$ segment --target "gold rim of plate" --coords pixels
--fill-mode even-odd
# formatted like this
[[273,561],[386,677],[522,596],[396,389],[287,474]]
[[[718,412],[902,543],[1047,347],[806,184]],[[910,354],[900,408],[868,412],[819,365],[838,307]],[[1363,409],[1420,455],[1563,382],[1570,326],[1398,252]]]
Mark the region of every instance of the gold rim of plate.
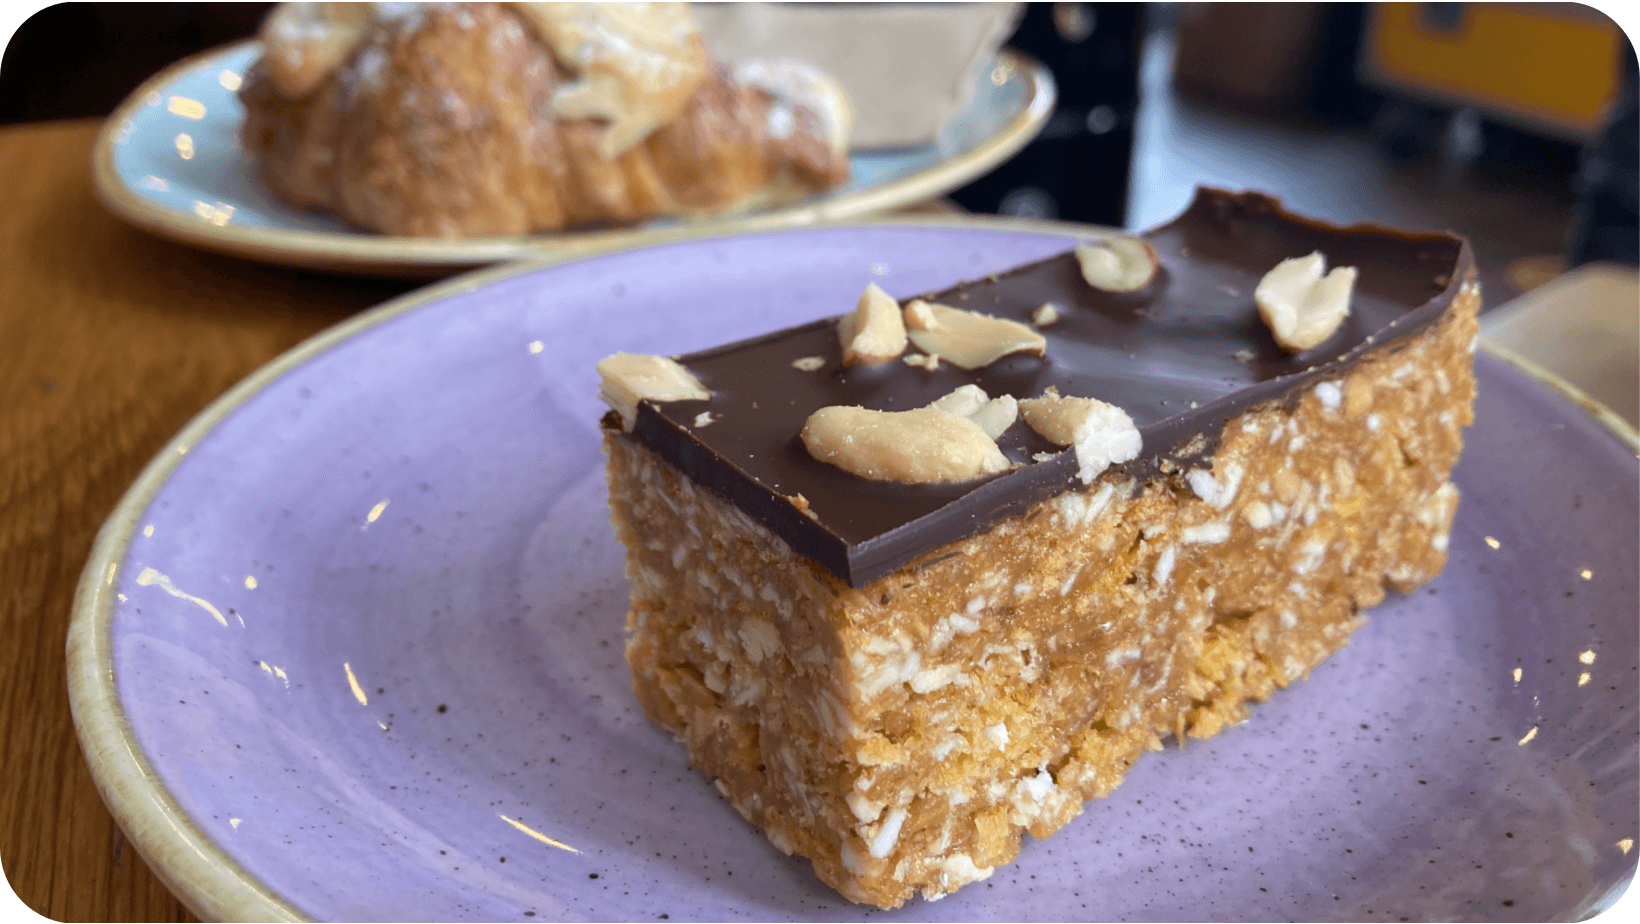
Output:
[[93,149],[93,187],[109,210],[143,230],[189,246],[263,262],[329,271],[404,278],[441,276],[476,266],[549,255],[575,255],[696,237],[701,233],[742,232],[857,220],[941,196],[984,174],[1016,154],[1038,135],[1054,108],[1058,93],[1051,72],[1029,56],[1009,48],[1000,49],[994,66],[1026,82],[1027,103],[997,132],[972,150],[881,185],[821,197],[781,208],[716,219],[702,219],[677,225],[491,238],[435,239],[381,235],[368,232],[329,232],[233,224],[215,225],[190,213],[161,205],[133,190],[115,168],[114,155],[120,131],[147,103],[148,98],[186,72],[216,58],[238,52],[257,43],[251,40],[221,46],[180,60],[147,80],[129,95],[102,125]]
[[[628,243],[608,240],[590,248],[472,271],[391,300],[313,336],[270,361],[203,409],[149,462],[100,529],[76,589],[67,641],[68,688],[75,727],[95,784],[115,820],[167,888],[200,919],[310,921],[291,900],[277,893],[237,862],[189,816],[148,759],[119,698],[112,656],[112,620],[123,563],[142,514],[188,452],[229,416],[284,375],[336,345],[423,306],[509,278],[603,254],[632,249]],[[978,216],[879,218],[855,226],[945,229],[966,227],[1063,237],[1090,237],[1111,233],[1109,228],[1075,223]],[[1482,347],[1533,379],[1561,393],[1635,452],[1640,452],[1640,439],[1631,425],[1584,392],[1525,359],[1483,343]],[[741,236],[740,229],[696,229],[645,245]]]

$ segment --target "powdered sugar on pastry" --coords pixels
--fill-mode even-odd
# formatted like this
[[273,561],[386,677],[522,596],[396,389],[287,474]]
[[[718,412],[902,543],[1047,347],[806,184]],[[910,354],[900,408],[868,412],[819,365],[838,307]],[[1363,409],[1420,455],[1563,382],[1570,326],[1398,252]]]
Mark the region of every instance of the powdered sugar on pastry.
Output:
[[270,76],[279,92],[288,98],[300,97],[311,91],[350,55],[362,37],[374,13],[371,3],[292,2],[278,5],[265,20],[259,33],[264,49],[264,60]]
[[561,87],[552,100],[553,111],[561,117],[603,119],[610,123],[598,146],[601,155],[611,160],[677,115],[710,73],[713,62],[686,3],[512,3],[512,7],[538,32],[559,64],[577,79]]
[[[854,118],[853,108],[841,84],[814,66],[792,59],[756,60],[744,61],[734,69],[734,77],[737,82],[764,90],[783,103],[808,110],[818,121],[823,135],[834,154],[846,155]],[[771,118],[781,109],[777,108],[771,111]]]

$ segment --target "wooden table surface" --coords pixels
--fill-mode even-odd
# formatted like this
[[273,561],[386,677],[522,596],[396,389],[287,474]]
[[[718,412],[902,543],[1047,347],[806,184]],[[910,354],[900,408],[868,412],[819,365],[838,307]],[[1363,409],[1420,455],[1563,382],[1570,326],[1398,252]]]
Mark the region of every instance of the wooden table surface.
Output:
[[74,588],[98,528],[150,458],[210,401],[269,360],[312,334],[419,284],[322,276],[210,255],[157,239],[124,224],[101,207],[90,187],[90,150],[100,121],[74,121],[0,129],[0,640],[0,862],[13,889],[29,907],[56,920],[193,920],[124,839],[96,792],[71,724],[65,673],[65,640]]
[[[89,153],[99,122],[81,121],[0,129],[0,449],[0,646],[0,859],[13,890],[35,911],[57,920],[194,920],[128,845],[98,796],[74,735],[66,689],[64,647],[74,588],[98,528],[143,467],[192,416],[250,372],[315,332],[415,287],[416,283],[341,278],[271,267],[198,252],[131,229],[102,209],[90,187]],[[1624,269],[1614,290],[1609,272],[1601,275],[1607,312],[1632,312],[1633,274]],[[1560,293],[1568,304],[1588,304],[1590,299]]]

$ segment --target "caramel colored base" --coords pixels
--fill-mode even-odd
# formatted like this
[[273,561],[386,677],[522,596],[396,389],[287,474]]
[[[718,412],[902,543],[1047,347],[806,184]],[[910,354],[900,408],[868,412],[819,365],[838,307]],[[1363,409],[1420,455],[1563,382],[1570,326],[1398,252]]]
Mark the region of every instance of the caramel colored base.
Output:
[[1139,755],[1168,735],[1206,737],[1248,717],[1248,705],[1303,677],[1345,642],[1389,588],[1409,592],[1440,572],[1458,493],[1448,479],[1471,414],[1478,291],[1471,281],[1440,325],[1302,393],[1292,407],[1262,406],[1228,422],[1210,470],[1179,472],[1139,485],[1117,474],[1053,499],[980,535],[954,542],[863,588],[850,589],[724,501],[619,432],[606,436],[614,524],[628,551],[632,598],[627,649],[638,696],[650,718],[683,740],[694,765],[781,850],[810,858],[819,877],[851,900],[890,908],[919,893],[932,900],[985,877],[1018,854],[1023,831],[1045,838],[1118,785]]

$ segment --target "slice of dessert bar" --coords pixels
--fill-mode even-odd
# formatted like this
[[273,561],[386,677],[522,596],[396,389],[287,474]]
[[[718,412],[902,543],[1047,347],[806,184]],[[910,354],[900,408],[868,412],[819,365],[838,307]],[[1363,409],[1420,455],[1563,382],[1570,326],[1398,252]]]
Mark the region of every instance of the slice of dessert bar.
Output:
[[781,850],[810,858],[819,877],[852,900],[891,908],[918,894],[937,899],[1015,859],[1024,831],[1045,838],[1118,784],[1136,759],[1168,737],[1211,736],[1342,647],[1388,588],[1408,592],[1440,571],[1458,493],[1449,480],[1471,412],[1478,289],[1470,247],[1456,236],[1326,225],[1291,215],[1266,196],[1202,190],[1180,219],[1138,237],[1121,236],[903,303],[873,288],[850,313],[674,360],[618,354],[599,365],[613,410],[604,420],[611,505],[632,588],[627,655],[646,714],[685,743],[692,763]]

